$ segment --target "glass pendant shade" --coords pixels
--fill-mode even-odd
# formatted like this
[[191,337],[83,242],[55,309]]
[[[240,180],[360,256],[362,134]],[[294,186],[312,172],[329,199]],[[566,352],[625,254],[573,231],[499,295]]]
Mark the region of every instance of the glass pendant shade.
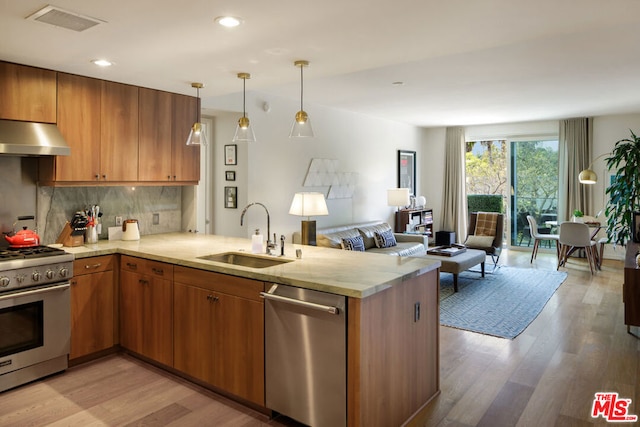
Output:
[[201,123],[196,122],[192,127],[187,140],[186,145],[190,146],[193,145],[207,145],[206,137]]
[[199,89],[205,86],[201,83],[195,83],[195,82],[191,84],[192,87],[197,89],[196,116],[196,121],[193,125],[190,132],[186,142],[186,146],[203,145],[207,145],[205,133],[201,122],[200,115],[200,104]]
[[250,73],[238,73],[237,77],[243,80],[243,115],[238,121],[238,123],[232,142],[256,142],[255,136],[248,117],[246,115],[246,79],[250,78]]
[[301,87],[300,106],[300,110],[296,113],[289,137],[291,138],[314,137],[314,135],[308,114],[304,111],[303,106],[303,68],[309,65],[309,62],[305,60],[294,61],[294,65],[300,68],[301,76]]

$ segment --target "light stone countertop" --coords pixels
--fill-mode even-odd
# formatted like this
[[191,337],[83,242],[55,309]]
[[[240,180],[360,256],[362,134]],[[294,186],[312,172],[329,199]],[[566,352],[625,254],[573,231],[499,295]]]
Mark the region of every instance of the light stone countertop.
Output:
[[[388,255],[346,251],[335,249],[285,243],[285,258],[293,261],[266,268],[252,268],[200,259],[197,257],[225,252],[236,252],[241,251],[251,255],[251,240],[242,238],[186,233],[168,233],[142,236],[140,241],[101,240],[97,243],[78,247],[63,247],[66,251],[75,255],[76,259],[109,254],[124,254],[189,267],[263,281],[295,286],[358,298],[365,298],[403,281],[436,269],[441,265],[440,261],[419,257],[401,257]],[[302,259],[295,259],[295,249],[302,249]]]

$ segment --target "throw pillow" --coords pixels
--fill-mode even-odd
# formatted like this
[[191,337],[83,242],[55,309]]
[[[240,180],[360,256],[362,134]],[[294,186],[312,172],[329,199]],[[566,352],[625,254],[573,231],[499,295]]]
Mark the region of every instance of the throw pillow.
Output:
[[469,235],[465,243],[466,246],[475,247],[483,247],[481,248],[491,247],[495,236],[483,236]]
[[380,232],[375,232],[374,236],[377,248],[386,248],[396,246],[397,244],[394,234],[391,230],[388,230]]
[[359,251],[365,251],[364,242],[361,236],[359,235],[354,237],[348,238],[342,238],[342,247],[344,250]]

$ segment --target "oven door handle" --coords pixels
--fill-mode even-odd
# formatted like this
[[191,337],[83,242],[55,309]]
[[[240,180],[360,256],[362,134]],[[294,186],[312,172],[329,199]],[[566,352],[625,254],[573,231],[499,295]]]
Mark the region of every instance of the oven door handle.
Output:
[[0,296],[0,302],[8,299],[12,299],[17,297],[21,297],[35,295],[49,292],[54,291],[60,291],[65,290],[70,288],[70,283],[63,284],[54,286],[41,288],[19,292],[12,293],[7,295]]

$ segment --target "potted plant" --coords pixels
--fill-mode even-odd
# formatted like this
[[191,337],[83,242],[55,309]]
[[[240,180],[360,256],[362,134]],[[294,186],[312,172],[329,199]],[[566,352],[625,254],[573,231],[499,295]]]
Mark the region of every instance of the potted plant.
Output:
[[573,211],[573,216],[572,220],[575,222],[582,222],[582,217],[583,219],[584,213],[580,210],[577,209]]
[[605,159],[608,170],[615,171],[615,176],[605,191],[609,198],[605,212],[607,219],[607,225],[606,229],[608,240],[615,244],[624,244],[631,238],[633,229],[632,214],[638,208],[640,199],[640,139],[631,131],[631,137],[617,141],[610,156]]

